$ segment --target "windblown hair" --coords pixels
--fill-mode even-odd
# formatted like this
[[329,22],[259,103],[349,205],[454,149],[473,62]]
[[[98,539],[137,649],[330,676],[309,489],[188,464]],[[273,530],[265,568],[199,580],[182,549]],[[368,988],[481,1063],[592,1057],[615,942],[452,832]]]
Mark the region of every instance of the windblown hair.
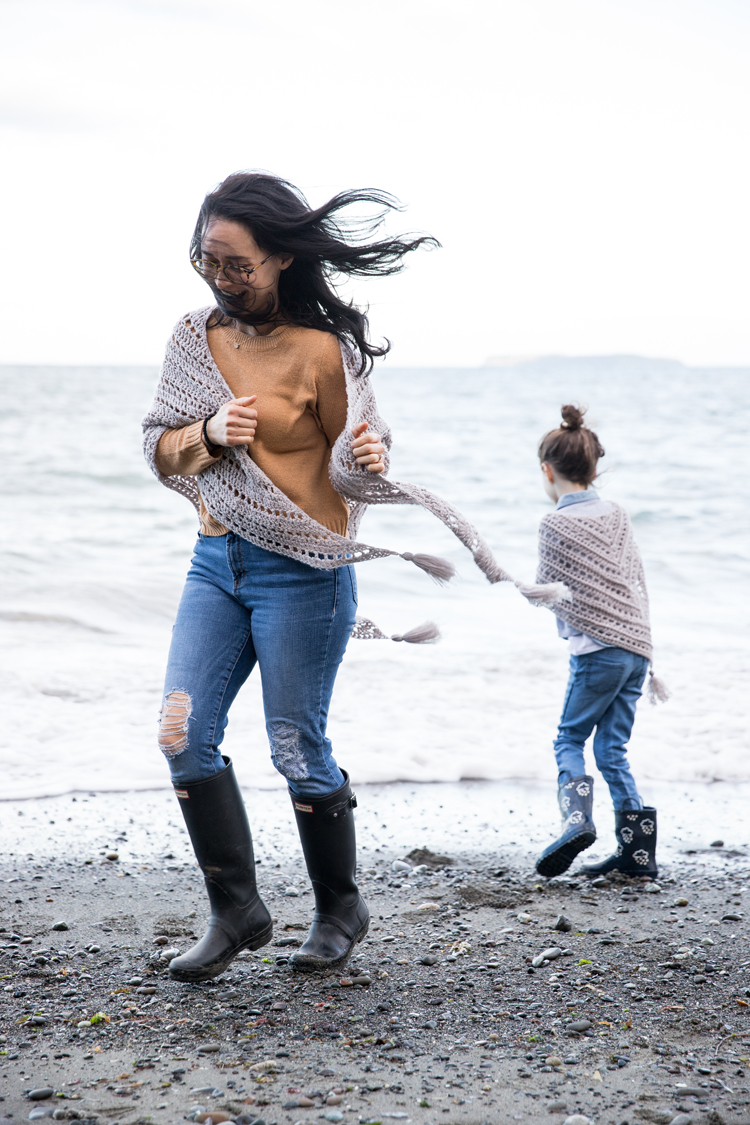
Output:
[[562,477],[573,482],[587,486],[596,478],[598,460],[606,454],[596,433],[584,425],[585,408],[581,409],[569,404],[561,407],[562,423],[560,427],[545,434],[540,443],[538,450],[540,462],[546,462]]
[[[250,312],[238,306],[234,311],[231,296],[211,286],[219,308],[212,317],[212,324],[226,324],[233,319],[255,326],[280,317],[293,324],[327,331],[354,346],[361,359],[360,374],[372,368],[373,358],[385,355],[391,348],[388,339],[378,346],[369,341],[367,313],[337,296],[334,280],[354,276],[385,276],[402,271],[404,255],[422,246],[437,247],[441,244],[429,236],[407,236],[370,241],[381,226],[389,210],[401,210],[399,202],[385,192],[371,189],[342,191],[320,207],[312,209],[302,193],[289,182],[264,172],[238,172],[227,177],[203,201],[191,242],[191,259],[201,257],[201,241],[210,218],[216,217],[243,225],[265,253],[293,254],[293,263],[279,275],[278,308],[271,295],[263,308]],[[343,216],[342,211],[351,205],[376,205],[378,214],[365,218]]]

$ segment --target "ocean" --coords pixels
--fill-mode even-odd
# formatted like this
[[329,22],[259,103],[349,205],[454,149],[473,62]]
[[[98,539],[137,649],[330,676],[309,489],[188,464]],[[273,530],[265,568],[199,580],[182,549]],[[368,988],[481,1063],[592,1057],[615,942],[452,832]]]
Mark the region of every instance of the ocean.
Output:
[[[475,523],[507,570],[525,581],[534,577],[537,525],[550,506],[541,488],[536,448],[540,435],[557,424],[562,402],[583,403],[605,447],[600,492],[628,509],[644,559],[651,600],[656,670],[673,694],[665,706],[640,703],[631,744],[631,764],[647,800],[649,781],[748,780],[748,638],[750,626],[750,538],[743,487],[750,422],[750,370],[692,369],[668,360],[610,357],[545,359],[499,369],[377,369],[373,379],[382,413],[395,432],[391,477],[420,483],[450,500]],[[0,367],[0,430],[5,466],[0,548],[1,798],[33,798],[77,790],[110,791],[167,788],[169,772],[155,742],[162,682],[172,623],[197,530],[190,503],[158,485],[141,458],[140,421],[150,404],[157,368]],[[337,759],[358,782],[521,778],[554,783],[552,744],[567,677],[567,654],[549,610],[531,608],[509,584],[490,586],[464,549],[437,520],[417,508],[370,508],[360,538],[377,546],[448,555],[459,575],[443,589],[407,562],[392,557],[358,566],[360,611],[390,633],[433,619],[443,631],[439,645],[411,646],[385,641],[352,641],[338,679],[328,726]],[[223,750],[234,758],[243,785],[272,788],[284,784],[270,764],[256,670],[232,710]]]

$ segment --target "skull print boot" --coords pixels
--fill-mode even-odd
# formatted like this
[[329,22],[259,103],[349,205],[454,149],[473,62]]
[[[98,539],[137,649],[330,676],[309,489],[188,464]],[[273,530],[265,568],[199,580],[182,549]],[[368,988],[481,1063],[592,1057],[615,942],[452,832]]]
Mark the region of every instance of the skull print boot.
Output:
[[658,878],[658,869],[655,858],[657,835],[657,813],[655,808],[647,807],[640,810],[615,811],[615,833],[618,843],[614,854],[602,862],[584,866],[583,872],[586,876],[593,877],[617,871],[628,876]]
[[536,864],[536,870],[541,876],[550,877],[559,875],[566,871],[579,853],[590,846],[596,839],[596,830],[592,817],[593,789],[593,778],[586,774],[562,784],[558,791],[558,801],[563,820],[563,831],[559,838],[545,849]]

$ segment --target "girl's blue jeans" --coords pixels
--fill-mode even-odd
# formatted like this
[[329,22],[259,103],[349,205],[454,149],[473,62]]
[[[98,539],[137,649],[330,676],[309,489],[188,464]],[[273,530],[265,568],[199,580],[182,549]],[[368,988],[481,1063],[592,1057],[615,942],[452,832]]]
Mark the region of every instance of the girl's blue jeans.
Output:
[[164,688],[159,739],[175,784],[186,784],[212,776],[225,767],[220,750],[227,725],[230,706],[257,663],[260,669],[266,725],[273,763],[297,796],[328,796],[344,783],[344,777],[334,759],[325,728],[335,679],[356,619],[356,580],[351,565],[323,571],[256,546],[230,532],[222,536],[199,536],[173,630]]
[[586,773],[584,758],[584,744],[596,727],[593,746],[596,765],[608,784],[615,810],[630,810],[643,808],[627,759],[626,746],[631,734],[637,702],[640,697],[649,662],[643,657],[616,647],[609,647],[597,651],[570,657],[570,673],[562,714],[554,747],[559,773],[560,784]]

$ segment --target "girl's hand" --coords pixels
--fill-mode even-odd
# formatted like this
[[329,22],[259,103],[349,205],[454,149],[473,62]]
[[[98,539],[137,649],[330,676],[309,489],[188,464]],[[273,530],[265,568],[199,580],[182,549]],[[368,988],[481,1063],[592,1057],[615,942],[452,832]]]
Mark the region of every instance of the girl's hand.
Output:
[[236,399],[225,404],[207,423],[206,432],[209,439],[214,445],[228,447],[245,444],[249,446],[254,440],[257,423],[257,411],[250,408],[258,396],[253,395]]
[[358,465],[365,466],[369,472],[380,473],[386,468],[384,462],[385,446],[381,443],[379,434],[368,431],[367,423],[363,422],[352,428],[354,439],[351,444],[352,451]]

